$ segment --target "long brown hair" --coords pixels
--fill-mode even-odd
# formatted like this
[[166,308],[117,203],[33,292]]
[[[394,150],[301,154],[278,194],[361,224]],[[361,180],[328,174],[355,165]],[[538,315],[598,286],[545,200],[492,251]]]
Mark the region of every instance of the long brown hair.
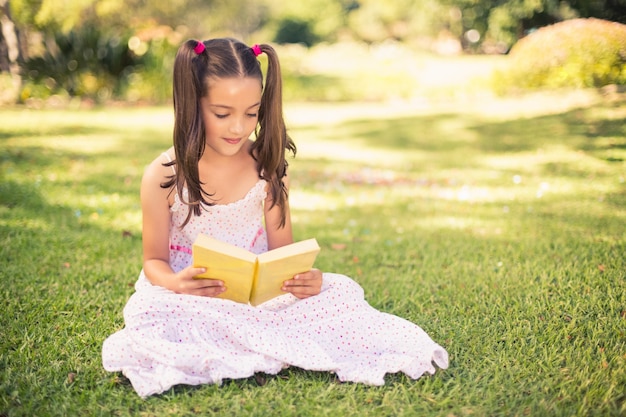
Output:
[[[202,187],[199,175],[198,164],[205,147],[205,131],[200,104],[201,98],[208,94],[208,80],[238,77],[248,77],[257,78],[263,87],[263,76],[260,63],[252,49],[240,41],[228,37],[203,41],[204,49],[197,40],[189,40],[182,44],[177,53],[174,64],[173,83],[173,99],[175,118],[173,137],[175,160],[164,165],[169,166],[176,165],[176,173],[160,186],[167,189],[175,186],[180,200],[191,207],[183,226],[190,220],[192,214],[201,215],[201,205],[211,205],[210,196]],[[259,176],[268,182],[272,206],[277,205],[281,210],[281,226],[285,225],[287,192],[283,182],[287,169],[286,152],[290,152],[295,156],[296,146],[287,133],[282,110],[282,81],[279,60],[274,48],[266,44],[260,44],[260,50],[267,55],[267,71],[258,114],[258,124],[255,132],[256,138],[251,147],[250,153],[256,161]],[[189,191],[186,201],[183,196],[184,187]]]

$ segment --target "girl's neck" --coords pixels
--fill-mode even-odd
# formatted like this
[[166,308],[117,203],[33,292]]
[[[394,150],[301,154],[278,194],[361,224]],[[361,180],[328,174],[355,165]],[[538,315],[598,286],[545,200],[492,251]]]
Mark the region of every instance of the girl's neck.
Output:
[[200,160],[198,165],[200,180],[203,184],[203,189],[208,193],[214,195],[214,202],[218,204],[225,204],[237,201],[244,197],[252,186],[258,181],[258,174],[256,166],[256,162],[249,153],[250,145],[246,144],[237,154],[230,156],[220,155],[211,150],[207,150]]
[[224,155],[219,153],[207,146],[204,151],[199,163],[199,167],[202,171],[202,167],[208,168],[210,170],[217,170],[222,171],[227,170],[235,165],[249,163],[250,154],[249,156],[251,142],[247,141],[237,153],[233,155]]

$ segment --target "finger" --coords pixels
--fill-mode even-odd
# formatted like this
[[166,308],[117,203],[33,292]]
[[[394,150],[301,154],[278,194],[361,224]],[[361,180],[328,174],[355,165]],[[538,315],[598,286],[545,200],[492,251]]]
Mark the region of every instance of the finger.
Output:
[[193,278],[197,276],[205,273],[206,272],[206,268],[191,268],[190,267],[189,272]]
[[202,287],[206,288],[213,287],[224,287],[224,282],[220,280],[207,279],[202,281]]
[[298,289],[294,289],[294,291],[290,291],[292,295],[300,299],[308,298],[309,297],[319,294],[319,291],[315,292],[316,291],[302,291]]
[[313,276],[301,277],[303,276],[292,279],[292,280],[286,280],[283,284],[284,287],[302,287],[317,286],[321,286],[322,282],[323,281]]
[[297,274],[291,279],[284,282],[286,284],[290,286],[308,285],[306,283],[316,279],[314,275],[307,272],[308,273],[301,273]]
[[210,297],[216,297],[218,296],[225,291],[226,291],[226,287],[215,286],[211,286],[213,287],[204,287],[196,288],[190,292],[194,295]]
[[201,279],[199,280],[195,280],[187,281],[186,286],[186,290],[185,292],[196,295],[203,295],[212,296],[217,295],[226,290],[223,281],[218,280],[206,279]]
[[224,282],[220,280],[205,278],[200,278],[202,279],[197,279],[189,280],[189,285],[195,288],[216,287],[225,285],[224,284]]
[[321,283],[317,283],[311,282],[312,283],[305,284],[305,283],[293,285],[283,285],[282,290],[291,293],[295,295],[299,294],[303,294],[312,295],[319,294],[321,290]]

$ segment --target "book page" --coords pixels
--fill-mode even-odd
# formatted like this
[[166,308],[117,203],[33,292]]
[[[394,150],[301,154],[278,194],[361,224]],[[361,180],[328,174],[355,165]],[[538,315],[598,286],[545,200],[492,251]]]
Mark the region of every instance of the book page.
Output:
[[194,267],[203,267],[208,270],[204,273],[193,278],[203,278],[218,279],[224,281],[227,290],[217,297],[248,304],[256,270],[256,255],[239,247],[220,241],[205,235],[199,235],[192,248]]
[[312,267],[319,252],[320,248],[315,239],[309,239],[269,251],[258,256],[257,278],[250,299],[250,303],[255,306],[284,293],[281,289],[283,282],[293,278],[293,276],[299,273],[309,271]]

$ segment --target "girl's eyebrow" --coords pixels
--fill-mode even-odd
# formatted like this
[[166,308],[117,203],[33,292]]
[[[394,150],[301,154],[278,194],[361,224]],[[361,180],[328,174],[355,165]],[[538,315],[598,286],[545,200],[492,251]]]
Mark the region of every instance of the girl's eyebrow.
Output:
[[[210,107],[216,107],[231,110],[234,108],[231,106],[219,104],[209,104]],[[247,110],[260,106],[260,102],[258,102],[248,107]]]

